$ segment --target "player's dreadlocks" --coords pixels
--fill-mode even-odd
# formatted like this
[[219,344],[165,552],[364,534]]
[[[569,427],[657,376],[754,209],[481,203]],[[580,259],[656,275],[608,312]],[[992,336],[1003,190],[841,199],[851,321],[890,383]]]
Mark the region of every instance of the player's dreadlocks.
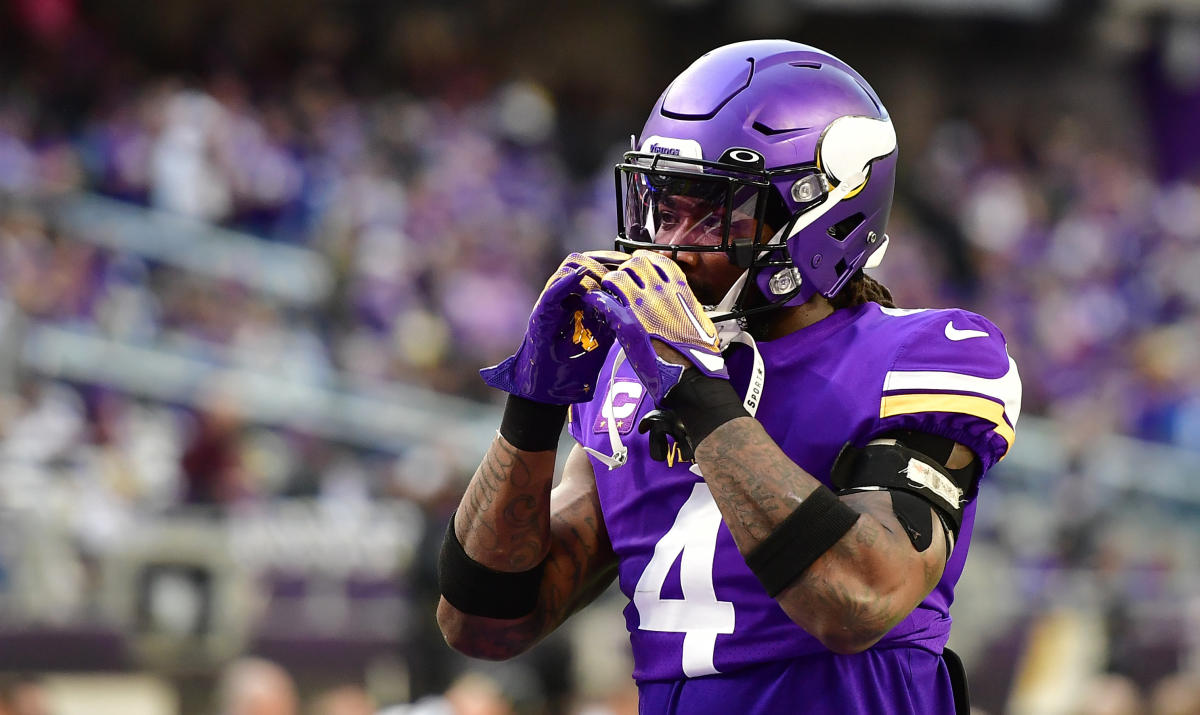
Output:
[[858,306],[868,302],[875,302],[884,307],[891,308],[896,308],[893,297],[889,289],[860,270],[831,301],[832,306],[836,309]]

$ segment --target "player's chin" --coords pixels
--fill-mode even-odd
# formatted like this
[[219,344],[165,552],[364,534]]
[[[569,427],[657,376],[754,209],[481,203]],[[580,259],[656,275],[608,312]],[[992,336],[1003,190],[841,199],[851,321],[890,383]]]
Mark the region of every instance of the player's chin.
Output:
[[679,264],[690,289],[700,303],[707,306],[714,306],[724,299],[728,291],[736,281],[741,272],[713,270],[707,265],[693,266],[685,264]]
[[720,290],[710,283],[695,281],[689,278],[688,283],[693,293],[701,304],[707,306],[714,306],[720,302],[725,296],[728,289],[724,290]]

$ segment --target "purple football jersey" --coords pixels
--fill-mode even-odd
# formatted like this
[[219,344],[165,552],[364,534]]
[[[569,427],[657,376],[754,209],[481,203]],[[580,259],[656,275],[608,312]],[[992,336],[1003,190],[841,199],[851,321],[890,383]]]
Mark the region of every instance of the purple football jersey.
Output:
[[[745,693],[736,701],[760,704],[746,712],[772,712],[807,692],[805,713],[952,712],[948,679],[940,655],[950,632],[949,606],[969,548],[975,510],[972,494],[954,552],[934,592],[867,653],[837,656],[787,617],[745,564],[702,478],[673,449],[666,463],[649,459],[646,437],[633,428],[654,405],[626,363],[608,380],[616,352],[609,356],[594,400],[572,407],[570,433],[583,445],[607,454],[610,450],[609,420],[630,452],[627,464],[611,470],[593,458],[597,489],[607,529],[619,561],[619,585],[631,601],[625,612],[645,712],[727,712],[727,693]],[[765,386],[756,418],[793,461],[826,484],[835,458],[846,441],[861,447],[875,437],[897,429],[911,429],[947,437],[972,448],[986,470],[1003,457],[1011,445],[1020,406],[1020,381],[999,329],[983,317],[961,310],[897,310],[869,304],[839,311],[809,327],[758,346],[765,366]],[[726,354],[734,385],[744,395],[751,370],[752,351],[739,345]],[[816,692],[828,695],[829,708],[813,704]]]

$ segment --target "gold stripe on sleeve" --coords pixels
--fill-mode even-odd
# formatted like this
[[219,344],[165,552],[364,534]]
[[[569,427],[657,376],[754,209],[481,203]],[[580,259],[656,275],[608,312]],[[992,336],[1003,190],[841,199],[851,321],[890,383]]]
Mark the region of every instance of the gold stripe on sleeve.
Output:
[[1003,405],[983,397],[951,394],[903,394],[884,396],[881,401],[880,418],[884,418],[897,415],[930,412],[943,412],[967,414],[982,418],[995,424],[994,431],[1004,438],[1010,449],[1015,437],[1015,432],[1005,419]]

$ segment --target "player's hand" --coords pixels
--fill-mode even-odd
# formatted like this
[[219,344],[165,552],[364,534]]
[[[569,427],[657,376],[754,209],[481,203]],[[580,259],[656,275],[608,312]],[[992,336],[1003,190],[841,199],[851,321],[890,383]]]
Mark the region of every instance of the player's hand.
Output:
[[603,277],[627,259],[628,254],[612,251],[594,251],[568,255],[547,282],[532,311],[524,338],[516,353],[499,364],[480,371],[482,378],[489,386],[535,401],[550,404],[569,404],[587,401],[592,396],[599,373],[613,340],[612,332],[599,317],[593,307],[584,303],[582,297],[590,291],[598,291]]
[[669,258],[657,252],[638,250],[618,268],[607,273],[600,282],[602,290],[588,292],[583,298],[584,303],[594,307],[615,335],[632,367],[657,404],[661,407],[666,394],[678,383],[685,368],[692,364],[707,376],[728,379],[716,328],[689,287],[680,267]]

